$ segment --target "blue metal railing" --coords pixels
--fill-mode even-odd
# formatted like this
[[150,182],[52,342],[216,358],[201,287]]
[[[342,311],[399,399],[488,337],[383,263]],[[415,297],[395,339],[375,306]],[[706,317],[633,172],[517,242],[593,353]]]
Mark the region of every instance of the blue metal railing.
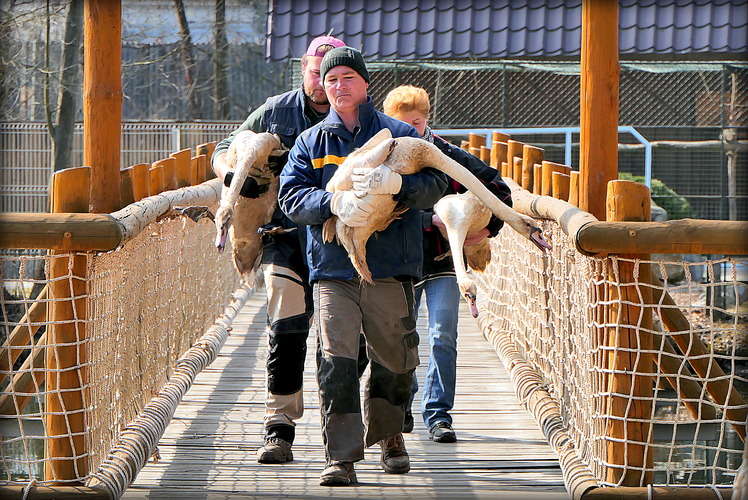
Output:
[[[572,153],[572,133],[580,133],[580,127],[539,127],[537,128],[495,128],[457,129],[435,129],[433,132],[441,136],[458,136],[467,135],[471,133],[486,136],[486,146],[490,148],[490,139],[492,132],[496,131],[501,133],[510,134],[565,134],[565,164],[571,167],[572,163],[571,155]],[[645,151],[645,184],[651,188],[652,165],[652,148],[651,143],[644,138],[633,126],[618,126],[618,133],[629,133],[640,143],[644,145]]]

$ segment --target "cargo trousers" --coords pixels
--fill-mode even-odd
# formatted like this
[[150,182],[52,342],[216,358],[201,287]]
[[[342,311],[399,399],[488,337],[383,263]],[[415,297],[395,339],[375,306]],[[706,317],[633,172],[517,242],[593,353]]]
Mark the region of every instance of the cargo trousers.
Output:
[[[318,339],[317,350],[317,375],[319,387],[323,442],[327,461],[357,461],[364,458],[364,448],[401,432],[408,403],[413,374],[418,363],[418,335],[415,331],[414,288],[412,278],[375,280],[375,285],[362,285],[359,280],[321,280],[313,284],[314,312]],[[370,366],[369,377],[365,379],[363,406],[361,402],[358,368],[360,331],[364,334]]]

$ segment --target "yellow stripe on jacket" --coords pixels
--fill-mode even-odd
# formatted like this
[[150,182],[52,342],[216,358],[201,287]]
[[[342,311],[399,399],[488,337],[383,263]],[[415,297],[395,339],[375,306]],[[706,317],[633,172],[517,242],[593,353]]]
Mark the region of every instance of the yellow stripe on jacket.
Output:
[[334,155],[326,155],[325,157],[312,159],[312,165],[314,169],[318,169],[323,168],[325,165],[332,164],[340,166],[347,157],[341,157]]

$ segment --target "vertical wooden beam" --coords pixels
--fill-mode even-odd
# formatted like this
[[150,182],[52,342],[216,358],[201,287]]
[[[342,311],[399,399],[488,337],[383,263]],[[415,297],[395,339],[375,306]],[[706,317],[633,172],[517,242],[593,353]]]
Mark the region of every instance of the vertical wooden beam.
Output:
[[582,11],[581,72],[580,91],[580,185],[579,195],[580,208],[594,215],[601,221],[605,214],[605,198],[607,183],[618,178],[618,135],[617,131],[619,112],[619,76],[620,72],[618,54],[618,2],[614,0],[582,0]]
[[110,213],[120,209],[120,153],[122,106],[121,60],[121,0],[85,0],[84,9],[84,73],[83,96],[84,148],[84,164],[91,167],[90,197],[91,211],[95,213]]
[[523,147],[521,185],[525,190],[532,191],[534,183],[534,164],[543,162],[544,154],[544,149],[534,146],[525,144]]
[[183,150],[170,154],[170,157],[175,158],[176,162],[176,175],[177,187],[184,187],[190,185],[191,177],[191,165],[190,161],[191,157],[191,149],[183,149]]
[[150,194],[153,195],[159,194],[164,191],[165,182],[164,179],[164,166],[155,161],[149,170],[149,174]]
[[490,166],[499,169],[501,166],[502,162],[506,162],[507,150],[507,143],[499,141],[494,141],[492,145],[490,162]]
[[[606,424],[607,455],[606,462],[614,466],[607,468],[607,481],[626,486],[643,486],[651,483],[653,479],[651,471],[643,473],[642,468],[652,468],[652,449],[646,446],[650,438],[650,422],[654,391],[652,374],[654,365],[651,353],[653,343],[652,332],[652,309],[647,305],[652,303],[652,288],[646,284],[650,273],[649,265],[641,263],[638,270],[630,259],[639,258],[647,261],[649,255],[621,255],[621,260],[609,261],[608,277],[609,317],[611,326],[606,328],[605,346],[607,350],[603,371],[610,374],[607,381]],[[610,221],[649,221],[651,203],[649,189],[644,185],[636,182],[615,180],[607,185],[607,205],[606,218]]]
[[569,197],[568,202],[573,205],[579,207],[579,171],[570,171],[570,180]]
[[155,169],[162,166],[163,174],[163,187],[162,191],[167,191],[176,189],[178,185],[176,174],[176,160],[174,157],[164,158],[153,163],[152,168]]
[[535,163],[533,167],[534,172],[533,175],[533,193],[540,195],[542,190],[542,164]]
[[205,155],[205,168],[204,172],[205,178],[200,182],[204,182],[205,180],[209,180],[216,177],[215,173],[212,168],[209,168],[210,161],[216,145],[216,142],[207,143],[201,144],[196,147],[196,155]]
[[513,171],[514,162],[513,158],[517,157],[521,158],[523,154],[523,149],[524,143],[517,141],[511,140],[507,140],[507,162],[509,166],[511,171]]
[[510,139],[510,135],[496,131],[492,132],[491,140],[492,144],[495,142],[501,142],[505,143]]
[[476,148],[480,149],[481,146],[485,146],[486,142],[485,136],[477,134],[471,133],[469,135],[469,146],[472,150],[472,148]]
[[513,158],[512,177],[517,183],[521,185],[522,181],[522,170],[523,160],[521,157],[515,156]]
[[[46,443],[45,480],[61,484],[72,479],[85,477],[89,473],[86,442],[86,427],[83,392],[87,382],[86,364],[87,314],[87,256],[80,254],[65,256],[66,250],[52,252],[49,269],[50,325],[45,360],[46,368],[44,421],[48,438]],[[91,169],[85,166],[58,171],[53,175],[51,185],[52,199],[51,212],[56,213],[88,213],[91,181]]]
[[570,171],[570,167],[550,161],[544,160],[542,162],[542,170],[541,195],[552,196],[552,180],[554,172],[559,172],[567,174]]
[[552,196],[557,199],[567,201],[569,197],[570,177],[566,174],[562,172],[553,172],[552,177]]
[[207,176],[206,172],[207,168],[207,159],[204,154],[200,154],[196,156],[191,158],[191,185],[198,185],[205,181]]
[[479,157],[484,163],[489,164],[490,160],[490,149],[484,146],[480,146],[480,155]]

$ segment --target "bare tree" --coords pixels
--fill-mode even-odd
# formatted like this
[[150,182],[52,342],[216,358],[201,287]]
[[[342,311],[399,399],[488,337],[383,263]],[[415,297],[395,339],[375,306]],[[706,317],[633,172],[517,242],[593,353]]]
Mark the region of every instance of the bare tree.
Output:
[[48,129],[52,142],[53,171],[61,170],[70,167],[76,116],[78,112],[78,102],[76,97],[79,92],[81,83],[80,54],[82,48],[83,16],[84,0],[71,0],[69,5],[66,19],[61,61],[60,78],[57,107],[55,111],[50,101],[51,85],[49,80],[50,72],[50,62],[49,58],[50,48],[49,29],[50,21],[48,0],[47,7],[46,73],[45,80],[45,112]]
[[192,41],[188,22],[186,16],[183,0],[174,0],[180,28],[180,42],[182,58],[188,90],[188,110],[189,115],[186,119],[198,119],[202,117],[198,95],[196,88],[194,48]]
[[229,118],[230,108],[228,96],[227,81],[227,62],[228,43],[226,33],[225,10],[225,0],[216,0],[215,5],[215,22],[213,31],[214,35],[214,56],[213,60],[214,76],[214,118],[220,120],[225,120]]

